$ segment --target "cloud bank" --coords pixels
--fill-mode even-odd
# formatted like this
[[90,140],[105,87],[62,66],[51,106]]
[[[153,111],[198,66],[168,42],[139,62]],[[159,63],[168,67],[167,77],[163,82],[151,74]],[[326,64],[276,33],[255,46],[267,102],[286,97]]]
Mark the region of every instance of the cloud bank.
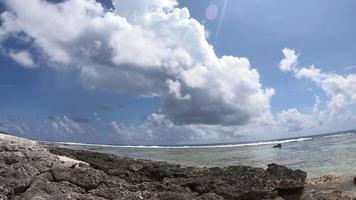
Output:
[[[163,100],[162,108],[156,113],[164,116],[173,123],[179,125],[195,124],[216,125],[243,125],[251,123],[269,123],[273,118],[270,111],[270,100],[274,93],[273,88],[264,88],[260,82],[259,73],[251,67],[248,59],[231,56],[218,57],[215,53],[213,47],[208,43],[203,25],[191,17],[187,8],[178,8],[175,0],[113,0],[114,8],[107,10],[99,3],[93,0],[71,0],[58,3],[52,3],[41,0],[33,0],[30,5],[26,0],[3,0],[7,10],[1,14],[2,25],[0,29],[0,37],[2,42],[9,38],[15,38],[37,49],[38,55],[41,59],[57,69],[76,70],[84,87],[91,89],[133,95],[143,97],[160,96]],[[13,55],[14,59],[26,66],[33,66],[29,54],[20,49],[21,55]]]
[[89,143],[138,145],[142,144],[153,145],[179,144],[196,143],[213,143],[225,141],[225,142],[235,140],[239,138],[244,134],[250,134],[247,132],[243,133],[235,127],[227,126],[184,125],[180,126],[175,125],[170,121],[165,118],[165,116],[157,114],[152,114],[145,122],[139,125],[129,125],[114,121],[109,122],[103,121],[98,118],[92,123],[78,122],[74,119],[66,115],[50,117],[41,121],[39,124],[31,123],[21,120],[0,120],[0,130],[14,134],[19,136],[38,140],[61,141],[72,142]]

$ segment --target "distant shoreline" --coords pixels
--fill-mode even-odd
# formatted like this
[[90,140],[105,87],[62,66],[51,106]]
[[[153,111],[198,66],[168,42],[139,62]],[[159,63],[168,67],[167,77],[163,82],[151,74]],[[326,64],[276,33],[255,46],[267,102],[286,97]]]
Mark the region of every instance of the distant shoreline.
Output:
[[42,141],[40,142],[46,143],[50,143],[67,145],[71,145],[94,146],[112,147],[125,148],[173,148],[171,149],[178,148],[176,149],[183,148],[217,148],[234,147],[253,146],[264,145],[268,145],[282,143],[300,142],[313,139],[315,138],[319,138],[331,136],[335,136],[347,134],[356,134],[356,128],[351,130],[342,131],[336,132],[323,134],[313,135],[309,135],[298,137],[293,137],[276,139],[262,140],[251,141],[231,143],[219,143],[197,144],[191,144],[169,145],[138,145],[116,144],[103,144],[87,143],[65,142]]

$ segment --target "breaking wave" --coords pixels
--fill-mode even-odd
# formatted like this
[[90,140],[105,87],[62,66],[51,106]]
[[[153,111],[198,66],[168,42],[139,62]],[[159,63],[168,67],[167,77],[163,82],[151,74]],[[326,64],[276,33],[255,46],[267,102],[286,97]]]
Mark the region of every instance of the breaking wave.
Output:
[[103,147],[124,148],[141,148],[162,149],[185,149],[206,148],[223,148],[236,147],[253,146],[270,145],[282,143],[281,144],[285,143],[300,142],[301,142],[314,139],[310,137],[306,137],[304,138],[290,139],[260,142],[256,142],[235,144],[221,144],[201,145],[189,145],[173,146],[145,145],[111,145],[91,144],[78,143],[62,142],[57,142],[60,144],[70,145],[87,146]]
[[342,133],[344,134],[339,134],[331,135],[323,136],[323,138],[330,138],[341,137],[353,135],[356,133]]

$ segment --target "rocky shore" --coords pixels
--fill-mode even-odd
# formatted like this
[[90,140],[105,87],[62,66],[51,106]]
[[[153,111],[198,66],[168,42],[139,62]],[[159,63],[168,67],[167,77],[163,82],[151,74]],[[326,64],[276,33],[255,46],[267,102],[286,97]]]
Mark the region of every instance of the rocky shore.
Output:
[[351,199],[333,191],[326,193],[317,193],[320,191],[302,192],[305,187],[306,173],[300,170],[293,170],[271,163],[266,169],[243,166],[234,166],[223,168],[207,168],[189,167],[148,160],[138,160],[110,155],[91,152],[66,149],[51,145],[45,145],[37,142],[3,134],[0,134],[0,199],[34,199],[38,200],[47,199],[78,199],[89,200],[93,199],[104,200],[108,199],[127,200],[140,200],[144,199],[153,200],[161,199],[166,200],[247,200],[302,199]]

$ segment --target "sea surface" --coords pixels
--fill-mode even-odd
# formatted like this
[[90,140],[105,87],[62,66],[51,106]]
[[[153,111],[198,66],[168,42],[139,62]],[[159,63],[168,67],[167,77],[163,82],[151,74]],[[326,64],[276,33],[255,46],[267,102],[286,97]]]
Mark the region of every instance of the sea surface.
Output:
[[[356,133],[352,132],[314,136],[273,141],[255,142],[240,144],[203,145],[193,146],[126,146],[104,145],[69,143],[56,143],[60,146],[73,149],[79,149],[111,154],[128,157],[153,160],[166,161],[183,165],[212,167],[213,166],[246,165],[266,168],[267,164],[271,163],[275,163],[286,166],[293,169],[301,169],[307,172],[308,177],[317,177],[325,175],[348,176],[352,176],[356,175]],[[282,148],[271,148],[278,143],[282,143]]]

